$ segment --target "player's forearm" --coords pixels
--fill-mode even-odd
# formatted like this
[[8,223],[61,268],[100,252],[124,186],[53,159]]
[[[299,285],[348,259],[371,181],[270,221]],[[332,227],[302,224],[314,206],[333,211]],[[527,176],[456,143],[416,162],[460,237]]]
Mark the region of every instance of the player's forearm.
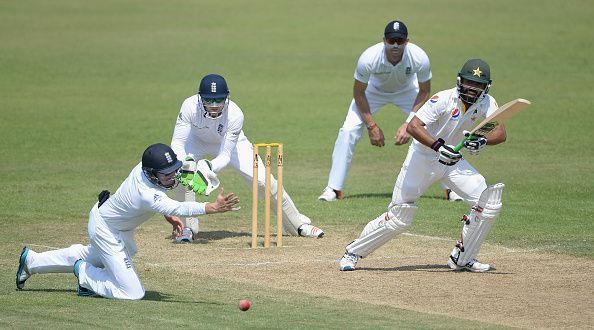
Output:
[[425,103],[429,99],[431,90],[431,80],[421,83],[419,83],[419,91],[415,99],[411,112],[415,112],[422,107]]
[[364,94],[361,96],[355,96],[355,102],[357,106],[357,109],[365,125],[369,128],[375,125],[375,121],[371,113],[369,106],[369,104],[365,95]]
[[411,135],[415,139],[424,145],[431,148],[436,139],[428,133],[424,126],[425,126],[423,122],[417,117],[413,117],[407,126],[407,133]]

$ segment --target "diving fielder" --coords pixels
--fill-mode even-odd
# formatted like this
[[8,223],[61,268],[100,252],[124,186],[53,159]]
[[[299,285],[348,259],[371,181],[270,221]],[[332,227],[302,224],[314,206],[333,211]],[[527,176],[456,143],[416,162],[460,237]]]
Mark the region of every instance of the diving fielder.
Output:
[[[90,244],[86,246],[75,244],[68,248],[37,253],[24,246],[19,259],[19,265],[16,275],[16,287],[22,290],[26,281],[32,274],[73,272],[78,280],[77,293],[82,296],[100,296],[109,298],[137,300],[143,298],[145,291],[132,261],[137,249],[134,239],[135,229],[157,213],[175,216],[192,216],[231,211],[240,201],[234,194],[224,195],[222,188],[214,203],[180,202],[174,201],[167,196],[166,191],[177,186],[176,174],[182,165],[171,148],[163,144],[153,144],[144,151],[141,163],[136,166],[114,194],[110,197],[107,191],[101,193],[98,201],[89,213],[88,231]],[[181,227],[182,223],[173,221],[173,226]]]
[[[456,87],[436,94],[419,109],[408,125],[407,130],[414,139],[395,183],[391,202],[388,206],[388,211],[368,223],[358,238],[346,246],[346,252],[340,262],[340,270],[345,271],[355,270],[358,259],[367,256],[397,235],[407,231],[417,210],[416,201],[430,185],[438,181],[448,186],[465,200],[471,206],[470,215],[463,218],[464,223],[461,238],[449,256],[447,264],[453,270],[467,270],[475,272],[482,272],[490,270],[490,265],[478,262],[476,258],[482,245],[490,231],[492,225],[500,213],[503,184],[487,185],[483,176],[452,148],[474,127],[498,108],[495,99],[488,94],[491,84],[490,69],[486,62],[479,59],[471,59],[464,64],[458,75]],[[499,144],[506,140],[505,126],[500,125],[486,136],[479,136],[465,142],[464,146],[471,155],[476,155],[487,145]]]
[[[253,172],[253,146],[242,130],[244,119],[243,113],[239,106],[229,98],[230,93],[225,79],[216,73],[204,76],[200,83],[198,93],[187,98],[183,103],[175,125],[171,144],[172,148],[181,159],[185,159],[184,166],[192,167],[194,162],[198,160],[197,164],[207,162],[212,170],[208,175],[213,181],[217,180],[216,175],[230,163],[245,179],[251,191]],[[286,191],[283,191],[283,227],[291,235],[320,238],[325,234],[321,229],[311,224],[311,220],[306,216],[300,213]],[[185,227],[181,235],[177,237],[177,242],[191,242],[199,230],[199,220],[195,217],[184,218]],[[194,201],[196,191],[180,185],[174,192],[176,200]],[[265,167],[259,157],[258,178],[259,194],[264,195],[265,177]],[[271,176],[271,207],[276,208],[277,188],[277,181]],[[208,156],[215,156],[210,162],[203,160]]]

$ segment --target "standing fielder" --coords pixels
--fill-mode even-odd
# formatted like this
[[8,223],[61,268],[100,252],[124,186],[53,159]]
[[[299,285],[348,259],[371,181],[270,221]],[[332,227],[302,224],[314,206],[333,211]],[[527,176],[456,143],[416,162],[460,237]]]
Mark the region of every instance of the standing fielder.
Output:
[[409,42],[407,26],[402,22],[397,20],[389,23],[385,28],[383,41],[372,46],[363,52],[358,61],[354,76],[353,98],[345,120],[336,140],[332,157],[332,163],[327,186],[319,197],[319,200],[332,201],[342,198],[342,192],[355,150],[356,145],[361,137],[364,125],[366,126],[371,144],[380,147],[384,146],[384,134],[373,117],[385,104],[394,104],[409,116],[406,121],[398,129],[395,136],[395,145],[407,144],[410,137],[406,131],[406,126],[414,114],[428,98],[430,94],[432,73],[428,56],[419,46]]
[[[243,112],[235,102],[231,101],[229,97],[230,93],[225,80],[222,76],[215,74],[209,74],[202,78],[197,94],[187,98],[183,103],[175,125],[171,144],[173,149],[181,158],[185,158],[184,167],[194,168],[195,160],[199,159],[197,166],[210,168],[206,176],[211,180],[217,181],[217,173],[230,164],[245,178],[251,191],[253,174],[253,146],[242,130],[244,118]],[[283,227],[289,234],[308,237],[321,238],[325,233],[319,228],[312,225],[310,219],[299,212],[287,192],[283,190]],[[199,230],[199,220],[195,217],[184,218],[185,227],[181,235],[177,237],[177,242],[191,242]],[[176,200],[195,201],[195,192],[204,193],[195,189],[190,189],[180,186],[174,192]],[[260,194],[264,194],[265,178],[265,168],[260,158],[258,158],[258,183]],[[277,182],[271,175],[271,195],[272,201],[276,201],[277,191]],[[215,156],[211,162],[201,159],[210,155]],[[271,202],[272,207],[276,207],[277,202]]]
[[[461,238],[457,243],[448,260],[448,266],[454,270],[467,270],[475,272],[482,272],[490,270],[490,265],[478,262],[476,257],[494,222],[500,213],[503,184],[487,186],[484,177],[454,150],[452,144],[457,144],[474,126],[498,109],[495,99],[487,94],[491,84],[489,65],[480,59],[471,59],[465,63],[458,75],[456,87],[436,94],[420,108],[408,125],[407,131],[414,138],[395,184],[391,202],[388,207],[388,211],[368,223],[358,238],[346,246],[346,252],[340,262],[340,270],[345,271],[355,270],[358,259],[367,256],[397,235],[407,231],[417,210],[416,201],[430,185],[437,181],[441,181],[457,193],[471,206],[470,215],[463,218],[464,224]],[[464,145],[471,155],[477,155],[487,144],[494,145],[506,141],[505,127],[500,125],[486,136],[466,141]]]
[[26,281],[32,274],[73,272],[78,280],[77,293],[82,296],[96,295],[108,298],[125,299],[142,299],[145,291],[132,262],[133,257],[137,251],[134,235],[135,229],[157,213],[174,216],[172,224],[174,228],[183,226],[177,216],[191,216],[229,211],[239,203],[239,199],[233,194],[225,196],[222,188],[214,203],[178,202],[167,197],[166,190],[174,188],[177,184],[176,174],[182,165],[171,148],[163,144],[155,144],[148,147],[143,153],[142,162],[135,167],[113,196],[109,197],[109,193],[105,191],[100,194],[99,200],[90,211],[88,227],[90,245],[84,246],[77,243],[68,248],[39,253],[24,247],[19,259],[19,265],[16,275],[16,287],[22,290]]

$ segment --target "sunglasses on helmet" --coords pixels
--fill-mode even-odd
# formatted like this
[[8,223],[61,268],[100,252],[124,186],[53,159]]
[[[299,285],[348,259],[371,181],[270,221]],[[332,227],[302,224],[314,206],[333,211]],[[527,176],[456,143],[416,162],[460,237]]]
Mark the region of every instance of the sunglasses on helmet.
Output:
[[223,102],[226,98],[203,98],[203,101],[206,103],[219,103]]

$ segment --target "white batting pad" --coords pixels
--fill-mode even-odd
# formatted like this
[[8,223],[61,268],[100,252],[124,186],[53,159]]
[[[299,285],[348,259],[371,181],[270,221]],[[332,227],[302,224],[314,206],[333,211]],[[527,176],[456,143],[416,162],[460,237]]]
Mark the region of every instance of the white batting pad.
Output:
[[416,204],[400,204],[392,206],[389,210],[367,224],[358,238],[346,247],[347,252],[363,257],[367,256],[397,235],[407,231],[411,224],[417,209]]
[[477,256],[483,243],[488,235],[494,222],[497,218],[501,210],[502,204],[502,192],[505,185],[502,183],[498,183],[488,187],[482,192],[477,204],[471,208],[469,219],[464,225],[462,233],[462,238],[460,246],[460,252],[456,263],[460,266],[464,266],[474,260]]

